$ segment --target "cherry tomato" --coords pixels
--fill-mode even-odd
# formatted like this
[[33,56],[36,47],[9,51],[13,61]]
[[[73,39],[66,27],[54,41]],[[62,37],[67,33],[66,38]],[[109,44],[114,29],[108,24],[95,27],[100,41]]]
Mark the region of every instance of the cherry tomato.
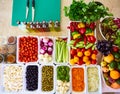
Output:
[[85,48],[82,48],[81,51],[82,52],[84,53],[85,52]]
[[112,49],[114,52],[118,52],[119,48],[115,46],[113,46]]
[[79,48],[77,48],[77,52],[80,52],[82,50]]
[[78,60],[80,61],[76,64],[80,65],[84,64],[83,60],[81,59],[82,60]]
[[70,52],[71,55],[73,56],[77,54],[77,53],[76,49],[71,49]]
[[88,50],[91,54],[92,50],[90,47]]
[[93,50],[92,52],[93,54],[97,54],[99,52],[97,50]]
[[96,64],[97,61],[96,60],[92,60],[91,63],[92,64]]

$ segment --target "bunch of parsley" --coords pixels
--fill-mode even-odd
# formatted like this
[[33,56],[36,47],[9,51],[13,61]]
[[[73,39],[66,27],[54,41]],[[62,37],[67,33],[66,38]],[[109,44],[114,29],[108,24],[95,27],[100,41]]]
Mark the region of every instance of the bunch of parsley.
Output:
[[80,21],[90,23],[90,22],[94,22],[98,20],[103,17],[108,16],[113,16],[111,15],[113,14],[109,13],[109,9],[108,8],[103,6],[104,5],[99,5],[93,1],[92,1],[87,4],[83,1],[85,0],[78,0],[80,1],[73,0],[72,4],[71,5],[67,7],[66,5],[64,8],[65,15],[67,18],[68,16],[70,20],[75,21]]

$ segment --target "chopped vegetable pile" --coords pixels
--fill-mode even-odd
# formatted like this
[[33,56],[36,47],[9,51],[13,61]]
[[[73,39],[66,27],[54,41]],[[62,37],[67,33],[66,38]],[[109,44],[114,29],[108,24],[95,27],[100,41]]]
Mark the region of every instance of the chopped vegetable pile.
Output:
[[27,65],[26,72],[26,89],[30,91],[33,91],[38,89],[38,66],[34,65],[29,65],[28,67]]
[[[98,91],[99,85],[100,84],[99,81],[98,68],[96,67],[90,67],[88,68],[87,69],[87,78],[88,86],[88,90],[89,92],[93,92]],[[94,83],[94,84],[93,85],[93,83]]]
[[67,66],[58,66],[57,69],[57,79],[60,80],[68,82],[70,81],[70,74],[69,76],[70,68]]
[[46,63],[51,62],[53,58],[52,59],[53,49],[53,42],[52,38],[44,37],[45,38],[41,38],[40,41],[40,52],[39,59],[40,57],[40,62],[45,62]]
[[58,66],[57,69],[57,91],[61,94],[66,94],[67,92],[70,88],[70,68],[67,66]]
[[55,40],[55,60],[59,63],[64,63],[68,62],[68,56],[69,58],[68,54],[70,54],[68,52],[67,39],[68,38],[59,38]]
[[53,83],[54,79],[54,70],[53,66],[43,66],[42,69],[42,83],[41,81],[42,85],[42,91],[52,91],[54,87],[54,81]]
[[84,91],[85,86],[84,79],[85,81],[84,76],[84,69],[82,68],[72,68],[72,90],[76,92],[79,92]]

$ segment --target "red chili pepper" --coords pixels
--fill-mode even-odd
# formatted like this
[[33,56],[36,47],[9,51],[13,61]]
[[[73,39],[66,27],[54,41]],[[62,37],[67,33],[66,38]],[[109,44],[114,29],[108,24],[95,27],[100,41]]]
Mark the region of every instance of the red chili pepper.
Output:
[[87,37],[85,35],[84,37],[84,42],[85,46],[87,42]]
[[83,39],[81,38],[77,39],[76,39],[73,45],[73,46],[77,46],[75,45]]

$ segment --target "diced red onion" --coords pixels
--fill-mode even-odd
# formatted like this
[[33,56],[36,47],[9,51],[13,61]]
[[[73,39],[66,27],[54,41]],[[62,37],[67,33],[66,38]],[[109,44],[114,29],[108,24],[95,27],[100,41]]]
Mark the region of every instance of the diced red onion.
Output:
[[47,47],[45,46],[42,47],[43,50],[47,50]]
[[48,52],[52,52],[53,50],[53,48],[52,47],[48,47]]
[[41,49],[40,50],[40,54],[44,54],[45,52],[45,50]]
[[43,42],[46,43],[48,43],[49,39],[50,38],[45,37],[44,39],[43,37]]
[[48,50],[48,54],[51,55],[52,55],[52,50],[50,53]]
[[49,43],[48,41],[48,46],[53,46],[53,42],[51,40]]

